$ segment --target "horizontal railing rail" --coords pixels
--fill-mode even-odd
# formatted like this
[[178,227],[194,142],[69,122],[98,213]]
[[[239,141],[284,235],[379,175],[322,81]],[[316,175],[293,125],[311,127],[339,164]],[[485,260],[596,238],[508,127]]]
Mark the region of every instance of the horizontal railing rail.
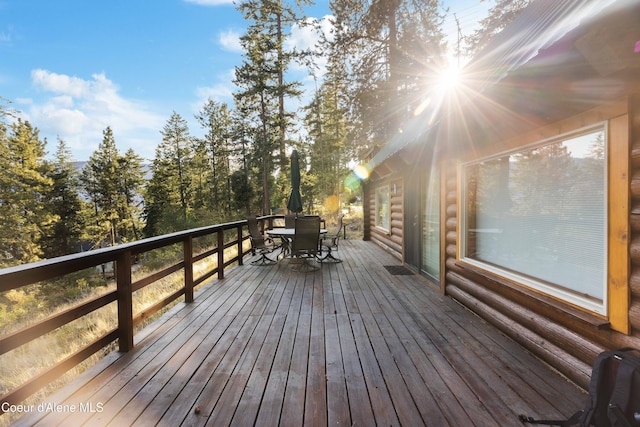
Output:
[[[194,287],[217,274],[218,279],[224,279],[224,269],[234,263],[242,265],[244,256],[251,250],[243,250],[243,243],[250,238],[244,232],[247,222],[243,220],[177,232],[106,248],[0,269],[0,292],[5,292],[105,264],[114,263],[116,289],[83,302],[13,332],[0,336],[0,355],[16,349],[58,328],[68,324],[112,303],[117,301],[117,328],[109,331],[68,357],[0,397],[0,414],[11,405],[17,405],[99,351],[117,340],[119,352],[129,352],[134,346],[134,328],[152,315],[184,295],[186,304],[194,301]],[[182,260],[136,281],[132,280],[132,260],[138,255],[182,242],[183,252]],[[171,274],[183,270],[185,283],[177,290],[137,313],[133,313],[133,293]],[[194,263],[217,254],[217,266],[198,277],[194,278]],[[202,253],[194,254],[193,239],[216,234],[216,245]],[[259,217],[263,228],[271,228],[274,216]],[[225,260],[225,249],[237,246],[237,255]],[[225,232],[229,230],[236,230],[236,235],[232,240],[225,242]]]

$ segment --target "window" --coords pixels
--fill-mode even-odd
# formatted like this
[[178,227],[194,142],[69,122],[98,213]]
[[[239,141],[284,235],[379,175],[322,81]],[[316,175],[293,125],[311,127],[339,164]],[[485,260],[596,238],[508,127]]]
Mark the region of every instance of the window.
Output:
[[375,225],[380,228],[386,231],[390,231],[390,192],[388,186],[376,188],[375,219]]
[[586,131],[543,142],[520,151],[507,153],[462,166],[463,190],[461,204],[461,232],[460,259],[516,282],[601,314],[606,314],[607,282],[607,165],[606,131],[603,124]]

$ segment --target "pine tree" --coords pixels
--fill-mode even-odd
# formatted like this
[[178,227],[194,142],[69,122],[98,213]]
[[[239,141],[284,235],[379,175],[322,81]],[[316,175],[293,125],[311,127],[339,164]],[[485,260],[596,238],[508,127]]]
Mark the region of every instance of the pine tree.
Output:
[[[201,205],[211,212],[217,212],[223,215],[229,214],[231,209],[230,166],[230,141],[232,130],[232,120],[231,113],[227,104],[219,103],[209,99],[205,104],[196,118],[206,132],[204,138],[198,141],[198,148],[203,155],[195,157],[205,163],[203,172],[205,177],[204,184],[209,191],[200,191],[205,199]],[[198,189],[202,185],[199,181]]]
[[128,237],[137,240],[141,237],[139,230],[141,226],[141,209],[142,199],[141,194],[144,182],[144,173],[142,163],[143,159],[135,153],[133,149],[129,149],[125,153],[119,160],[120,194],[120,203],[118,207],[121,226]]
[[[242,66],[236,68],[235,84],[240,88],[234,95],[238,108],[246,109],[252,113],[251,121],[256,137],[253,153],[258,162],[262,185],[262,211],[267,214],[271,209],[272,190],[270,181],[272,172],[278,172],[279,189],[287,178],[289,161],[286,155],[286,148],[288,143],[287,134],[292,125],[293,113],[287,112],[285,106],[286,100],[300,95],[299,82],[285,82],[285,74],[292,61],[301,57],[301,53],[285,50],[285,42],[288,36],[286,30],[294,24],[305,20],[291,5],[286,4],[281,0],[269,0],[259,1],[248,0],[240,2],[238,8],[246,20],[251,22],[245,34],[240,39],[245,52],[245,60]],[[295,6],[300,9],[303,4],[309,4],[309,1],[298,1]]]
[[29,123],[20,119],[7,127],[0,123],[0,164],[4,170],[0,177],[0,227],[3,231],[0,235],[0,267],[36,261],[44,255],[39,243],[57,218],[47,210],[46,198],[52,187],[52,181],[48,176],[48,163],[44,160],[46,141],[40,141],[38,130]]
[[144,215],[146,222],[144,232],[146,237],[187,228],[193,224],[193,167],[194,163],[192,142],[187,123],[175,110],[161,131],[162,140],[156,149],[155,157],[151,167],[151,178],[146,187]]
[[234,196],[233,198],[232,207],[237,213],[247,215],[251,213],[251,203],[254,195],[253,188],[250,184],[246,171],[242,170],[237,170],[231,175],[230,180],[232,191]]
[[277,111],[274,124],[277,134],[277,149],[280,169],[284,170],[288,160],[286,153],[287,130],[291,125],[290,121],[294,114],[286,112],[285,103],[287,98],[300,96],[300,82],[285,82],[285,74],[292,61],[301,59],[305,53],[285,49],[285,43],[288,37],[286,30],[295,24],[305,23],[305,18],[301,11],[303,6],[311,4],[310,0],[297,0],[294,5],[284,3],[283,0],[265,0],[258,2],[249,0],[241,2],[238,7],[246,19],[254,22],[248,34],[259,32],[270,37],[270,48],[268,53],[275,78],[274,90],[277,97]]
[[252,144],[250,142],[252,134],[248,119],[244,116],[246,109],[238,108],[232,110],[231,125],[231,153],[235,160],[237,169],[232,173],[230,179],[230,184],[233,202],[231,208],[241,215],[247,215],[253,212],[257,212],[260,204],[257,200],[257,196],[260,192],[259,187],[252,179],[250,172],[252,162],[250,150]]
[[79,175],[74,166],[69,148],[62,139],[58,139],[58,144],[49,176],[53,183],[47,202],[49,212],[58,218],[53,225],[43,245],[43,250],[47,258],[69,254],[78,251],[84,229],[83,204],[79,196]]
[[322,203],[331,211],[335,211],[340,207],[341,195],[344,187],[342,178],[347,174],[349,162],[355,157],[351,142],[347,114],[348,101],[346,97],[347,92],[344,76],[344,69],[341,63],[330,60],[326,76],[320,88],[316,93],[312,101],[306,108],[305,122],[310,142],[310,171],[317,181],[317,185],[311,187],[305,193],[306,198],[312,195],[318,198],[317,202]]
[[91,240],[97,245],[114,245],[126,240],[133,240],[137,238],[136,213],[135,199],[139,196],[139,191],[143,177],[140,158],[130,151],[123,157],[119,152],[111,128],[107,127],[103,133],[103,139],[83,169],[81,179],[84,190],[93,206],[94,216],[93,224],[87,228]]
[[[15,110],[9,107],[8,108],[8,104],[11,104],[11,101],[1,96],[0,97],[0,119],[3,119],[5,117],[14,117],[16,112]],[[1,122],[0,121],[0,126],[1,126],[5,125]],[[6,105],[1,105],[4,104]]]
[[335,39],[331,47],[331,56],[344,58],[346,68],[349,72],[353,115],[351,119],[361,131],[357,136],[361,144],[381,145],[387,142],[409,120],[428,90],[429,77],[444,66],[443,60],[445,48],[444,35],[441,29],[443,19],[437,0],[418,1],[412,0],[376,0],[372,1],[352,0],[336,0],[330,5],[334,15]]
[[151,167],[151,171],[152,175],[146,186],[144,196],[144,211],[145,225],[143,230],[145,237],[150,237],[162,234],[164,232],[176,231],[166,227],[165,218],[173,205],[171,199],[172,194],[169,189],[169,183],[170,175],[169,170],[158,149],[156,149],[156,154]]
[[89,236],[96,246],[108,245],[116,245],[118,238],[118,212],[117,208],[119,193],[118,160],[119,156],[111,128],[107,127],[103,132],[103,139],[98,148],[90,157],[82,172],[82,182],[85,191],[94,208],[94,223],[90,228]]
[[246,118],[247,122],[245,129],[251,141],[252,155],[248,158],[254,162],[260,177],[262,192],[262,213],[271,213],[271,191],[269,178],[273,170],[273,153],[276,147],[275,136],[273,125],[274,119],[272,113],[274,111],[273,86],[272,82],[273,72],[267,60],[267,55],[270,43],[268,36],[250,28],[249,32],[240,39],[246,51],[245,55],[247,59],[242,66],[236,68],[234,83],[241,89],[233,95],[242,117]]

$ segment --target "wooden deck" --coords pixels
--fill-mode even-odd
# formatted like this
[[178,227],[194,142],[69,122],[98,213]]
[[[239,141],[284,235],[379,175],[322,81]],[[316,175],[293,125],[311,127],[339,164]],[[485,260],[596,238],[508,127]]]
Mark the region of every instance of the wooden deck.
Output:
[[392,275],[382,266],[400,264],[372,243],[360,241],[342,241],[339,255],[345,262],[325,265],[317,272],[304,273],[292,271],[287,261],[266,268],[249,264],[229,269],[223,281],[214,280],[197,291],[194,304],[181,303],[136,336],[136,348],[127,354],[112,353],[46,401],[64,407],[45,406],[19,419],[15,425],[71,426],[188,425],[238,426],[315,425],[371,426],[375,425],[434,426],[518,426],[518,413],[547,418],[566,417],[582,407],[586,395],[517,344],[414,275]]

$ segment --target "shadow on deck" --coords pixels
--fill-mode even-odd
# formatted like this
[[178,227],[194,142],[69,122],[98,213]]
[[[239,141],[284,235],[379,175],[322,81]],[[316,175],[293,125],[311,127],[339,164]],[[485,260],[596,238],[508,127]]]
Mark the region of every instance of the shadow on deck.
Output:
[[344,263],[323,265],[319,271],[306,273],[292,271],[286,260],[268,268],[247,264],[229,269],[224,280],[213,280],[200,289],[192,304],[181,303],[136,336],[136,346],[130,353],[112,353],[48,399],[35,412],[21,417],[15,425],[71,426],[186,425],[232,425],[245,426],[298,425],[517,426],[519,413],[546,418],[567,417],[584,405],[585,393],[469,311],[413,275],[391,275],[383,266],[399,263],[371,242],[343,241],[339,253]]

